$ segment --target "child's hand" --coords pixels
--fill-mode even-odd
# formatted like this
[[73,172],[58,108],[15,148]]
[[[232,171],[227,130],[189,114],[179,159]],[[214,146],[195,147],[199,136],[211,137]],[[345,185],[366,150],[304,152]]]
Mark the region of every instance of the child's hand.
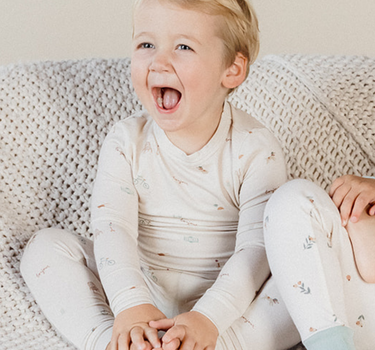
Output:
[[339,209],[343,226],[346,226],[349,220],[354,223],[358,221],[360,216],[367,207],[369,206],[368,214],[372,216],[375,215],[375,179],[371,179],[350,175],[346,175],[341,177],[340,177],[334,181],[329,192],[329,194],[335,204]]
[[160,330],[166,330],[166,332],[162,339],[163,344],[162,346],[163,350],[178,350],[176,349],[185,350],[214,350],[215,348],[218,336],[218,331],[215,325],[206,317],[200,313],[195,311],[189,311],[191,312],[184,313],[177,316],[173,319],[166,319],[150,322],[150,326]]
[[144,304],[127,309],[120,313],[115,319],[111,341],[105,350],[149,350],[161,348],[161,342],[159,338],[157,329],[150,327],[148,323],[153,320],[165,319],[165,315],[151,304]]

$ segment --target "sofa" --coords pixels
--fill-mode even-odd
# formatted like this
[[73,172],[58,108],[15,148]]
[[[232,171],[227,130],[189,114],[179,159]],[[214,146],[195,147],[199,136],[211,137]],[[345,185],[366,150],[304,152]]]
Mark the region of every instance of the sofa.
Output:
[[[130,79],[130,58],[118,59],[99,59],[19,64],[0,67],[0,350],[40,350],[75,349],[62,338],[45,318],[22,279],[19,268],[23,250],[29,238],[36,230],[52,226],[69,230],[86,237],[91,238],[89,203],[100,147],[110,127],[115,123],[142,108],[134,93]],[[251,68],[249,78],[229,97],[233,104],[253,115],[274,133],[280,142],[286,155],[289,178],[304,178],[309,179],[326,189],[337,176],[348,174],[375,176],[375,58],[347,56],[272,55],[257,61]]]

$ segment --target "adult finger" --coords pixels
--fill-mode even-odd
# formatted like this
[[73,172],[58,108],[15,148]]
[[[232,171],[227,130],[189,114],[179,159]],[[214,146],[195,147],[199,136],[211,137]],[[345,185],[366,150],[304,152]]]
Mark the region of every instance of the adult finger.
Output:
[[351,215],[350,220],[354,223],[358,221],[361,215],[368,205],[369,203],[369,201],[366,195],[367,194],[362,193],[360,194],[359,194],[355,201]]
[[329,192],[330,197],[332,197],[335,192],[340,186],[344,184],[345,181],[343,177],[340,177],[333,181],[333,183],[331,185]]
[[346,226],[348,221],[352,214],[355,203],[357,200],[357,198],[353,192],[349,192],[344,198],[339,208],[340,214],[342,221],[342,226]]
[[339,208],[341,211],[341,206],[346,197],[351,190],[351,186],[347,184],[344,184],[342,185],[336,189],[331,198],[334,203],[338,209]]

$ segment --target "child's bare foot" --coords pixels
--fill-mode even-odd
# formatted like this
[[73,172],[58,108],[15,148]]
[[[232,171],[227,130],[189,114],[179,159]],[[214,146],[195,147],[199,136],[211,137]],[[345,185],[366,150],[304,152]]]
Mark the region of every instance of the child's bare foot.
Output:
[[364,281],[368,283],[375,283],[375,216],[369,216],[365,210],[360,217],[358,222],[354,223],[349,220],[346,228],[349,234],[353,248],[354,256],[359,273]]

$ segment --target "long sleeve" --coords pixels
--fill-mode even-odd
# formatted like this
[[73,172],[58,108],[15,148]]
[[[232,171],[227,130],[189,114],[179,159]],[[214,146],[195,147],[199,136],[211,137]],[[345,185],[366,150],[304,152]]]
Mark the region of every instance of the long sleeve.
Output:
[[[247,170],[243,177],[243,181],[240,187],[239,200],[239,217],[236,241],[235,252],[224,266],[213,286],[202,296],[193,309],[207,316],[217,327],[220,333],[224,332],[237,318],[241,317],[254,298],[257,292],[269,276],[270,272],[265,252],[263,234],[263,215],[266,203],[273,191],[286,181],[286,171],[284,158],[280,146],[267,130],[261,129],[252,134],[257,136],[255,149],[251,142],[252,135],[249,135],[246,145],[251,145],[248,150],[251,154],[247,157],[242,157],[249,163],[244,166]],[[238,154],[246,154],[247,150],[243,149]]]
[[[97,175],[94,186],[91,207],[92,220],[91,224],[94,235],[94,252],[101,280],[109,300],[111,308],[116,316],[124,309],[144,303],[152,303],[148,290],[144,282],[140,267],[137,249],[138,229],[138,195],[134,185],[130,162],[124,151],[126,139],[122,125],[116,124],[103,143],[100,155]],[[136,129],[129,132],[138,132]]]

